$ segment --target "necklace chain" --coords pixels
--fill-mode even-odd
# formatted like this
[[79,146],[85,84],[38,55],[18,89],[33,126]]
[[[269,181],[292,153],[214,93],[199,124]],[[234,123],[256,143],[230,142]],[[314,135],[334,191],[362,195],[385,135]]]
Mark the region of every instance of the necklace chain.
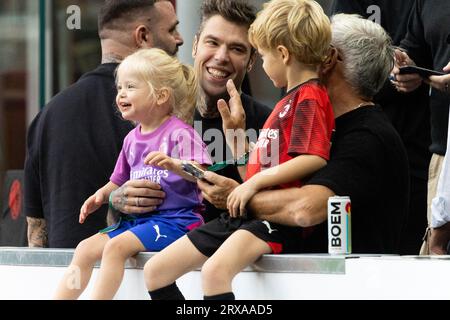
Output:
[[364,106],[372,106],[376,105],[372,102],[361,102],[361,103],[357,105],[357,106],[352,109],[353,110],[357,109]]

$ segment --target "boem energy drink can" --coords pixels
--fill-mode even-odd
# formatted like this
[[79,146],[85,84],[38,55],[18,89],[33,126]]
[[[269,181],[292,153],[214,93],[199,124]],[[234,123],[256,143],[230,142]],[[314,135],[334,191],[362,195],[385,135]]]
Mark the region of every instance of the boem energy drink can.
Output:
[[341,197],[339,196],[333,196],[328,199],[328,252],[331,254],[351,254],[351,205],[350,198],[346,196]]

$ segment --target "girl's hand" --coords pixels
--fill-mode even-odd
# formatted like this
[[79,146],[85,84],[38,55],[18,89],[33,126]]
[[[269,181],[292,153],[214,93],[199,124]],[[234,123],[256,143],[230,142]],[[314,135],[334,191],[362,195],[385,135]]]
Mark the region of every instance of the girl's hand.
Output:
[[79,221],[80,224],[84,223],[84,222],[88,215],[89,215],[100,208],[106,200],[105,198],[106,198],[104,194],[99,189],[95,194],[91,196],[85,201],[80,210]]
[[167,170],[174,171],[175,171],[181,167],[181,161],[177,159],[174,159],[170,157],[164,153],[159,151],[155,151],[149,153],[144,160],[144,163],[148,165],[152,165],[160,167]]

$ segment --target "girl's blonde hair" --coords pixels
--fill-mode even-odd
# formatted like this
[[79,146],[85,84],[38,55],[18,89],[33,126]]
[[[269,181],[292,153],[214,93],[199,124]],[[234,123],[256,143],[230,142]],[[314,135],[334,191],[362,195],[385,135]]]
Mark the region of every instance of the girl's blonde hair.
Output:
[[263,10],[258,13],[256,19],[250,27],[249,32],[249,41],[254,47],[272,50],[281,45],[285,46],[295,57],[299,62],[312,65],[322,63],[325,59],[329,49],[331,38],[331,28],[329,19],[325,14],[321,6],[316,2],[312,0],[273,0],[264,4]]
[[119,66],[117,70],[125,68],[129,71],[137,73],[135,74],[149,85],[150,93],[153,97],[160,90],[164,88],[169,90],[172,109],[172,113],[180,119],[192,125],[193,121],[193,116],[197,100],[198,84],[196,76],[192,67],[181,63],[177,58],[169,55],[164,51],[160,49],[153,48],[151,49],[141,49],[125,58]]

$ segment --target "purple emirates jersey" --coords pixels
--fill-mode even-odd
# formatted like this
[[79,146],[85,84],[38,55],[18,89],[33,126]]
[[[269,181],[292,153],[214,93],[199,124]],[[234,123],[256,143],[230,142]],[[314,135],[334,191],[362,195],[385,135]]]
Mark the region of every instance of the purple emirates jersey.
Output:
[[184,208],[193,208],[201,204],[202,199],[196,183],[190,182],[186,180],[174,173],[156,166],[149,166],[144,164],[144,159],[150,152],[157,151],[163,152],[173,158],[194,161],[204,165],[210,165],[211,161],[205,145],[196,131],[189,125],[180,120],[173,115],[157,129],[149,134],[142,134],[140,124],[125,137],[123,145],[113,173],[110,178],[110,181],[120,186],[129,180],[146,179],[161,185],[162,189],[166,194],[164,201],[158,208],[158,210],[170,210]]

